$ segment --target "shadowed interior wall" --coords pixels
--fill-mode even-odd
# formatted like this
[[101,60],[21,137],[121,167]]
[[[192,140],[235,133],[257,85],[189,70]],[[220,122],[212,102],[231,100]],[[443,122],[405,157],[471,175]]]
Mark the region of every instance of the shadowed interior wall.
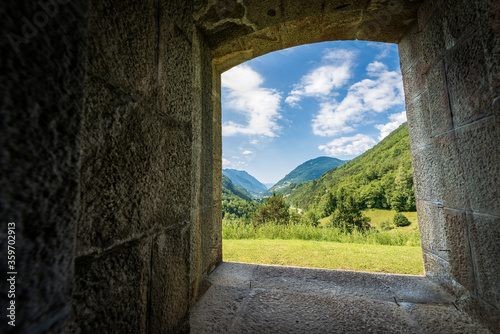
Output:
[[[3,2],[0,8],[0,89],[1,93],[0,108],[0,267],[2,280],[0,297],[1,311],[0,332],[33,333],[62,333],[70,308],[73,279],[74,247],[78,208],[78,177],[85,68],[87,1],[74,1],[63,4],[56,3],[45,12],[35,1],[16,0]],[[15,299],[16,307],[15,328],[7,324],[6,310],[11,300],[7,295],[6,272],[16,271]],[[7,268],[7,222],[16,222],[15,269]]]
[[86,101],[82,129],[82,154],[80,176],[80,211],[77,234],[75,266],[75,286],[73,310],[67,332],[85,332],[158,333],[187,331],[188,310],[198,294],[198,288],[207,272],[222,256],[212,231],[218,226],[213,220],[217,207],[213,198],[218,189],[214,185],[214,143],[211,89],[212,82],[210,53],[191,21],[193,5],[184,1],[130,1],[90,1],[87,76],[85,91]]

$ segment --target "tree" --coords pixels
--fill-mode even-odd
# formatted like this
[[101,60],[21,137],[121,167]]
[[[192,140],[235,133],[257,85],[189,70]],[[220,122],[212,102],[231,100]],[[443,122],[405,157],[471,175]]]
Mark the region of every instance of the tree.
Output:
[[314,212],[315,211],[309,211],[302,217],[302,221],[307,225],[310,225],[316,227],[319,225],[318,217],[317,216]]
[[369,224],[370,218],[363,216],[353,195],[348,193],[342,186],[337,192],[337,206],[331,218],[328,227],[339,228],[346,232],[351,233],[354,229],[365,230],[369,228]]
[[412,223],[407,219],[406,215],[405,217],[402,213],[397,212],[394,216],[393,218],[393,222],[395,226],[401,227],[410,225]]
[[330,191],[323,196],[320,207],[322,211],[321,214],[322,218],[330,216],[334,211],[335,210],[337,205],[336,196],[334,196]]
[[274,223],[280,225],[287,225],[290,221],[290,214],[287,205],[283,199],[283,195],[277,194],[273,190],[272,197],[266,198],[260,208],[256,211],[252,217],[252,219],[255,225],[259,225],[269,223]]
[[391,208],[397,212],[406,211],[410,211],[414,210],[414,193],[411,173],[406,172],[402,165],[399,166],[394,182],[394,186],[391,198]]

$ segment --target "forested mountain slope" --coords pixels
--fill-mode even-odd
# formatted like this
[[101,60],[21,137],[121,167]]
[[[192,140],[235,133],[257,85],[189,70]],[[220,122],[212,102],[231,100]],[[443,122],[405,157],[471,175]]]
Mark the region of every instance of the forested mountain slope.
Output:
[[303,183],[290,185],[281,192],[289,195],[287,202],[295,207],[313,211],[324,217],[328,212],[324,213],[329,201],[334,200],[333,196],[341,186],[356,196],[360,208],[367,208],[394,209],[400,211],[415,211],[415,206],[408,129],[406,122],[375,146],[358,157],[341,166],[327,172],[318,179]]

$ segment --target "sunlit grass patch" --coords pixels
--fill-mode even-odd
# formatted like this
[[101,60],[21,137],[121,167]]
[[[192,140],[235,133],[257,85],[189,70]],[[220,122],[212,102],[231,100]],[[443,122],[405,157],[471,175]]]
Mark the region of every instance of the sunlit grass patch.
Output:
[[316,268],[335,269],[403,274],[422,275],[423,271],[421,247],[395,246],[388,246],[368,244],[339,243],[335,242],[295,240],[256,240],[239,240],[223,239],[223,261],[229,261],[262,264],[295,266]]

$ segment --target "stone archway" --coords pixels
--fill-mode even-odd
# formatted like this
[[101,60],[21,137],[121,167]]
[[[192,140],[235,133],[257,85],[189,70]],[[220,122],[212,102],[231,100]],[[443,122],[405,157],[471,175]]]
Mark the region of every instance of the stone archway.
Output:
[[[498,328],[500,301],[499,195],[500,155],[500,71],[498,61],[500,42],[498,3],[492,0],[464,1],[393,1],[373,0],[292,2],[280,0],[267,1],[241,0],[182,1],[48,0],[42,4],[20,0],[0,10],[3,26],[1,75],[6,94],[2,102],[2,189],[6,193],[1,215],[17,223],[19,275],[15,298],[26,307],[18,308],[16,330],[33,333],[56,332],[120,331],[137,333],[187,331],[188,310],[205,288],[204,281],[209,272],[221,261],[220,214],[220,73],[243,61],[271,51],[306,43],[342,39],[362,39],[399,43],[409,117],[410,135],[422,237],[426,274],[462,296],[459,307],[483,319],[492,328]],[[0,328],[12,331],[3,321]],[[2,294],[2,304],[10,301]]]

